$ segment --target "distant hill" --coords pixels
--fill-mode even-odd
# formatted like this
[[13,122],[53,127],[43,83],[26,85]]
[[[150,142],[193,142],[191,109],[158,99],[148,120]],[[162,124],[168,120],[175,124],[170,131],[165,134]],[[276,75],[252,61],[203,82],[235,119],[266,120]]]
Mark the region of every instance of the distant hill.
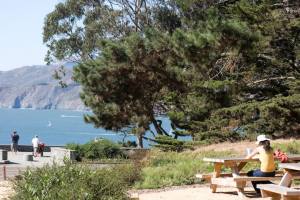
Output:
[[79,97],[80,86],[71,79],[72,75],[72,67],[66,67],[66,77],[64,77],[64,81],[68,84],[68,88],[61,88],[57,80],[53,79],[52,75],[57,66],[27,66],[16,69],[10,71],[0,72],[0,108],[22,108],[45,109],[64,109],[81,110],[85,108]]

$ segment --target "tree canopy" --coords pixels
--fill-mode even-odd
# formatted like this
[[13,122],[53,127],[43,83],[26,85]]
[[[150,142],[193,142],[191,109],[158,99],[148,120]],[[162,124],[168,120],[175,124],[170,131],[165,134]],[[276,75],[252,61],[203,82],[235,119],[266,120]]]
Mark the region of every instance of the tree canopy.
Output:
[[160,120],[155,117],[159,114],[165,114],[170,118],[174,138],[190,134],[194,140],[223,141],[254,137],[257,133],[263,133],[278,137],[300,134],[300,66],[300,49],[299,36],[300,30],[299,3],[291,1],[267,0],[221,0],[210,1],[200,0],[181,1],[177,0],[80,0],[82,1],[68,0],[56,6],[55,10],[46,16],[44,31],[44,42],[49,46],[48,61],[76,58],[79,64],[74,70],[74,77],[82,86],[82,100],[94,113],[85,117],[86,121],[92,123],[96,126],[114,130],[121,130],[129,127],[138,136],[140,147],[147,131],[152,123],[155,128],[156,141],[163,143],[165,137],[168,144],[172,143],[167,132],[162,128]]

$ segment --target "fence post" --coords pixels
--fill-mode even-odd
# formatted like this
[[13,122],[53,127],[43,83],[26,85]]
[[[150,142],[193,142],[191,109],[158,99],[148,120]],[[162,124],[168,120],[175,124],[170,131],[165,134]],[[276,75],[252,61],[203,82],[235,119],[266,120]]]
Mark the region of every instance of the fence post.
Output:
[[6,165],[3,165],[3,179],[6,180]]

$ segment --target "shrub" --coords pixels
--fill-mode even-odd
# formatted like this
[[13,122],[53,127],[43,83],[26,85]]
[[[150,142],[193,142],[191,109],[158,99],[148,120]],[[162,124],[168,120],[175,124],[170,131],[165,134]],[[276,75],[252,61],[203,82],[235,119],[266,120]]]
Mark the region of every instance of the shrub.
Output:
[[66,145],[66,148],[71,150],[75,150],[76,152],[76,159],[77,161],[81,161],[81,159],[84,155],[84,151],[82,147],[82,145],[74,143],[70,143]]
[[89,159],[95,160],[96,159],[106,159],[119,158],[123,158],[127,157],[125,155],[120,148],[120,145],[118,145],[108,140],[102,140],[96,141],[92,141],[82,145],[76,144],[68,144],[67,147],[69,149],[75,150],[77,151],[79,156],[82,157]]
[[[18,200],[25,200],[29,199],[36,200],[70,199],[79,200],[123,200],[128,199],[126,191],[127,191],[130,183],[134,180],[134,174],[136,171],[129,165],[124,166],[117,168],[103,168],[96,170],[89,170],[88,168],[80,167],[68,163],[64,166],[59,166],[55,164],[52,166],[45,166],[42,168],[34,170],[28,170],[23,174],[21,179],[14,182],[14,188],[16,193],[13,199]],[[131,174],[130,178],[127,177]]]

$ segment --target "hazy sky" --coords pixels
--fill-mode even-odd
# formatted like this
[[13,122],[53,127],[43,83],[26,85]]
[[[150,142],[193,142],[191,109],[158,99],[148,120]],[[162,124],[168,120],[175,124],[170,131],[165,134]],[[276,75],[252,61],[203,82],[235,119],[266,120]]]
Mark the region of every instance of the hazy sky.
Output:
[[45,64],[44,60],[46,49],[42,42],[42,32],[44,19],[47,14],[52,11],[57,3],[62,1],[60,0],[0,0],[0,71],[7,70],[23,66]]

